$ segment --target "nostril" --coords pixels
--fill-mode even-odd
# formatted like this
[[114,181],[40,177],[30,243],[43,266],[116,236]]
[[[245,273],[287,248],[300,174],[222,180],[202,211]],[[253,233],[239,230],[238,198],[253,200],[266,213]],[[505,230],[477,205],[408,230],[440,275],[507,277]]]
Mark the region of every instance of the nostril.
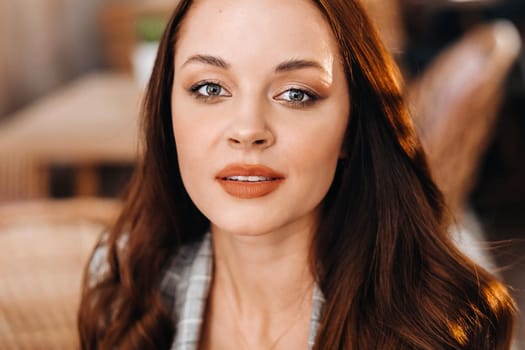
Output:
[[260,137],[249,137],[253,135],[246,136],[240,135],[242,136],[231,136],[227,138],[227,141],[230,146],[237,147],[251,147],[264,148],[269,146],[273,141],[273,139],[269,137],[265,137],[262,135],[257,135]]

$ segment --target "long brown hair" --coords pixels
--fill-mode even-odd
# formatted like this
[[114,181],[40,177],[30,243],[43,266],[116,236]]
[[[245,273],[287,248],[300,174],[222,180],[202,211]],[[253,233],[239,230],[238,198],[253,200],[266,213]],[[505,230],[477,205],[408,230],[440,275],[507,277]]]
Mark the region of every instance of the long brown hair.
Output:
[[[346,158],[339,162],[333,183],[324,201],[319,228],[314,240],[311,265],[326,301],[314,349],[509,349],[513,326],[514,305],[505,287],[492,276],[467,258],[455,248],[447,234],[448,221],[442,195],[431,179],[425,157],[404,100],[397,68],[383,46],[358,0],[315,0],[317,5],[331,27],[339,47],[351,95],[351,116],[344,142]],[[159,294],[159,283],[168,261],[183,244],[201,239],[209,223],[193,204],[183,186],[178,166],[176,146],[172,130],[171,97],[174,70],[173,61],[178,31],[192,1],[182,0],[176,8],[164,34],[145,99],[143,112],[144,154],[132,181],[121,216],[102,244],[107,248],[107,271],[101,280],[93,284],[87,272],[79,314],[79,331],[83,349],[169,349],[176,330]]]

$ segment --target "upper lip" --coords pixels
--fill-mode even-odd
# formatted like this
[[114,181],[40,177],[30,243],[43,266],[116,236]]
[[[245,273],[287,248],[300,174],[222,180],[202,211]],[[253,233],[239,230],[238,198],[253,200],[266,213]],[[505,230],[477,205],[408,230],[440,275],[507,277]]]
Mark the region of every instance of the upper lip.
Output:
[[258,164],[230,164],[225,167],[217,173],[216,178],[219,179],[225,179],[229,177],[236,176],[260,176],[272,179],[272,180],[279,179],[283,179],[285,176],[277,171],[267,166]]

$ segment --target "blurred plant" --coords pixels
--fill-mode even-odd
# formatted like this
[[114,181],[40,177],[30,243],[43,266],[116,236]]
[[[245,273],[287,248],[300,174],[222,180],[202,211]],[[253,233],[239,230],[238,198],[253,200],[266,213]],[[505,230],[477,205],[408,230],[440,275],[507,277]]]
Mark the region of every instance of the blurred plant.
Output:
[[166,17],[159,15],[145,15],[138,18],[136,25],[137,34],[140,41],[149,42],[158,42],[161,38],[168,21]]

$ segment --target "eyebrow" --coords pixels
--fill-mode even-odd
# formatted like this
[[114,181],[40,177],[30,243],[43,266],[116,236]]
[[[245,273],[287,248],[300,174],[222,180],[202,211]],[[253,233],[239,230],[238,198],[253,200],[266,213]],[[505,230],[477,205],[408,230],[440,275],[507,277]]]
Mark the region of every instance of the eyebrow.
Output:
[[220,68],[225,69],[229,69],[231,65],[224,60],[222,58],[210,55],[203,55],[197,54],[199,55],[194,55],[187,59],[183,65],[184,66],[185,66],[190,63],[194,62],[201,63],[214,66]]
[[293,59],[281,63],[275,68],[275,72],[277,73],[303,69],[308,68],[313,68],[325,71],[325,68],[319,63],[317,61],[300,59]]
[[[325,71],[325,68],[318,62],[313,60],[297,59],[291,59],[281,63],[275,68],[275,72],[279,73],[309,68],[313,68]],[[220,68],[224,69],[228,69],[232,66],[220,57],[209,55],[196,54],[192,56],[186,60],[183,66],[185,66],[190,63],[201,63],[214,66]]]

